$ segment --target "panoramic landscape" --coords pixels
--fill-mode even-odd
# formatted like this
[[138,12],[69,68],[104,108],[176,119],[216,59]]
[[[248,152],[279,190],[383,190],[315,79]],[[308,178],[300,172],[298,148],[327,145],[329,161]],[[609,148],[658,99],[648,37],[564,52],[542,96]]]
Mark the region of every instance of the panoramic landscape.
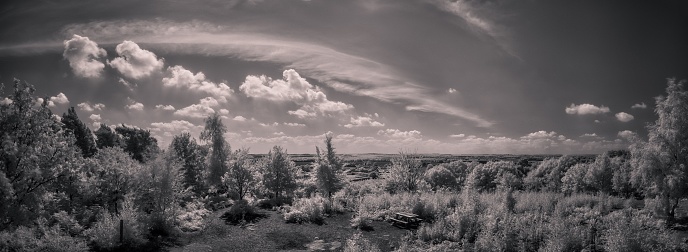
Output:
[[0,9],[0,251],[465,251],[688,251],[688,2],[675,0],[648,1],[376,0],[297,0],[101,1],[47,0],[39,1],[5,1]]

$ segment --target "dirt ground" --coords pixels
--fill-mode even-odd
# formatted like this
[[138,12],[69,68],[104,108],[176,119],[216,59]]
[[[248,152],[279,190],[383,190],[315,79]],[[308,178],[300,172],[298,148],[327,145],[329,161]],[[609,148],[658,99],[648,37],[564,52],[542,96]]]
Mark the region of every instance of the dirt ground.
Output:
[[243,251],[342,251],[347,239],[351,237],[355,232],[361,232],[363,237],[377,244],[382,251],[391,251],[397,246],[402,237],[411,231],[391,226],[388,222],[376,221],[372,223],[373,231],[360,231],[350,227],[351,213],[331,216],[325,219],[325,223],[321,225],[313,224],[300,224],[286,223],[280,213],[273,211],[264,211],[268,216],[253,224],[242,226],[226,225],[219,217],[225,211],[218,211],[211,216],[212,221],[207,230],[202,233],[190,234],[182,238],[184,246],[170,248],[170,251],[177,252]]

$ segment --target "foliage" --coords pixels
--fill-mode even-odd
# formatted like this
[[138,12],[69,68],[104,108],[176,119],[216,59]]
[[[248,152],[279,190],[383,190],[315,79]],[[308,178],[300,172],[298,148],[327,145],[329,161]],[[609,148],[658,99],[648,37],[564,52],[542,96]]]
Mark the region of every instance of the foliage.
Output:
[[196,199],[190,202],[186,202],[186,204],[179,212],[176,218],[176,220],[180,229],[187,232],[192,231],[196,231],[201,230],[204,226],[204,218],[208,216],[211,212],[205,208],[204,203]]
[[222,182],[232,192],[237,194],[239,200],[243,200],[245,195],[251,190],[254,184],[254,179],[255,165],[249,158],[248,149],[242,149],[235,152],[229,165],[229,169],[222,178]]
[[82,197],[85,202],[91,203],[105,207],[111,212],[117,212],[117,203],[124,199],[125,195],[138,191],[141,184],[149,181],[142,181],[137,179],[138,174],[142,172],[143,166],[118,147],[108,147],[100,150],[93,158],[87,160],[80,175]]
[[526,188],[532,190],[544,190],[552,192],[557,192],[561,191],[562,179],[569,168],[579,162],[571,156],[566,155],[554,160],[553,158],[547,159],[540,163],[536,169],[528,173],[527,177],[524,178],[524,183]]
[[342,213],[344,210],[343,206],[336,201],[332,201],[332,199],[317,196],[312,198],[303,198],[297,199],[284,215],[284,219],[289,223],[302,223],[307,222],[319,224],[323,223],[326,214]]
[[250,205],[244,200],[239,200],[226,211],[221,217],[227,223],[235,225],[242,223],[251,222],[255,222],[258,220],[267,216],[265,213],[259,211],[254,207]]
[[341,172],[342,168],[341,160],[337,159],[332,142],[332,135],[327,134],[325,139],[326,149],[325,158],[322,157],[318,147],[316,147],[317,157],[317,163],[315,164],[316,180],[316,184],[319,191],[325,196],[332,197],[332,195],[343,187],[343,176]]
[[688,245],[675,238],[672,234],[656,221],[646,214],[642,214],[638,212],[629,210],[623,210],[614,212],[604,217],[604,221],[606,232],[603,233],[604,247],[605,251],[684,251],[688,250]]
[[459,184],[457,183],[457,179],[452,172],[443,165],[438,165],[428,169],[425,173],[425,181],[431,186],[432,190],[437,190],[445,188],[450,189],[460,188]]
[[70,252],[89,251],[88,247],[83,238],[75,237],[71,236],[63,231],[57,226],[47,227],[42,224],[37,227],[29,228],[31,227],[20,226],[13,230],[4,230],[0,232],[0,243],[3,246],[0,251],[41,251]]
[[154,231],[169,234],[176,221],[177,215],[180,209],[179,205],[186,192],[182,185],[181,166],[177,161],[168,154],[163,154],[144,165],[139,173],[136,177],[140,186],[136,194],[137,200],[137,204],[141,210],[149,214],[153,226],[151,227]]
[[580,163],[573,166],[567,170],[563,178],[561,179],[562,183],[561,188],[562,192],[567,193],[572,193],[581,192],[587,189],[586,176],[588,173],[589,168],[589,164]]
[[228,168],[226,162],[231,152],[230,146],[225,139],[224,136],[227,130],[220,117],[216,112],[215,114],[208,116],[205,120],[205,126],[203,131],[201,132],[200,139],[206,142],[209,148],[208,167],[208,175],[207,179],[210,186],[222,184],[222,176],[227,172]]
[[97,149],[101,149],[109,147],[118,147],[122,146],[122,141],[119,135],[109,127],[101,122],[99,129],[94,132],[96,139]]
[[377,252],[381,251],[377,246],[377,245],[362,237],[363,236],[359,233],[355,233],[351,238],[347,239],[347,240],[344,247],[344,252]]
[[662,96],[656,97],[656,105],[655,112],[659,118],[647,127],[648,133],[648,142],[636,139],[635,143],[630,147],[633,167],[636,171],[635,175],[648,195],[662,197],[664,204],[664,213],[669,219],[673,219],[680,199],[688,197],[688,91],[684,89],[685,80],[678,82],[673,79],[669,79],[666,87],[667,97]]
[[419,189],[425,173],[425,169],[419,159],[412,157],[412,154],[401,152],[397,156],[392,159],[392,164],[389,170],[389,176],[386,181],[386,190],[393,193],[396,192],[412,192]]
[[76,139],[76,145],[80,148],[81,152],[84,157],[89,157],[95,154],[97,150],[95,140],[91,131],[78,117],[74,109],[74,107],[70,107],[67,112],[62,115],[61,121],[66,133],[72,134]]
[[[95,223],[83,233],[88,239],[92,247],[98,250],[112,250],[118,248],[127,248],[132,249],[141,246],[145,243],[144,235],[147,227],[142,225],[141,213],[136,209],[132,197],[128,197],[122,204],[122,208],[119,214],[103,213]],[[120,220],[123,220],[124,226],[124,236],[122,246],[119,242],[120,239],[119,234]]]
[[203,173],[205,169],[205,153],[202,147],[197,144],[195,139],[191,138],[191,135],[187,132],[174,136],[169,147],[169,152],[182,163],[182,172],[184,177],[183,182],[184,188],[190,188],[197,196],[200,195],[204,188],[203,183]]
[[73,137],[66,137],[61,127],[48,108],[45,99],[42,105],[36,105],[37,98],[33,96],[34,88],[25,82],[15,80],[14,92],[7,96],[13,102],[0,105],[0,228],[3,229],[9,226],[26,224],[31,222],[43,213],[46,193],[61,185],[60,180],[71,177],[76,171],[80,162],[78,150],[75,146]]
[[286,151],[279,146],[274,146],[262,162],[262,182],[266,189],[270,191],[274,196],[275,199],[279,199],[281,194],[294,190],[296,186],[295,176],[296,172],[294,164],[289,157]]
[[154,158],[160,150],[157,144],[157,140],[151,136],[150,132],[151,131],[135,127],[130,127],[123,124],[116,127],[115,132],[121,136],[122,144],[122,148],[134,159],[142,163],[146,162]]

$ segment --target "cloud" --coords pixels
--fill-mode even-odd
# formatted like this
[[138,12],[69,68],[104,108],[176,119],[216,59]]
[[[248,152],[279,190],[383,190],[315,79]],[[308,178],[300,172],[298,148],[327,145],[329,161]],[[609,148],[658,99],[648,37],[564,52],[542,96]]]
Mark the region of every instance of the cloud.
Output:
[[588,114],[601,114],[610,112],[609,108],[603,105],[599,107],[591,104],[584,104],[576,105],[572,103],[570,106],[565,109],[566,113],[569,114],[587,115]]
[[119,78],[118,82],[123,85],[128,89],[131,91],[133,91],[136,86],[137,88],[137,84],[129,82],[129,81],[122,79],[124,78]]
[[305,124],[295,123],[283,123],[283,125],[293,127],[303,127],[307,126]]
[[198,104],[193,104],[184,108],[178,110],[173,113],[174,115],[187,117],[194,118],[204,118],[215,113],[215,110],[210,106],[214,106],[219,105],[217,101],[211,97],[207,97],[200,100]]
[[174,120],[170,122],[157,122],[151,123],[152,129],[151,128],[152,131],[161,132],[176,133],[181,132],[188,131],[194,128],[199,128],[202,126],[197,126],[185,120]]
[[421,138],[422,136],[420,131],[416,130],[405,131],[401,131],[397,129],[387,129],[385,130],[380,130],[376,133],[379,135],[392,138],[406,138],[404,139],[413,138]]
[[342,112],[353,108],[353,105],[337,101],[330,101],[324,93],[317,87],[312,85],[302,77],[293,69],[288,69],[283,72],[283,79],[274,80],[264,75],[260,76],[249,75],[242,84],[239,89],[248,97],[252,97],[277,102],[292,102],[302,106],[294,111],[287,112],[300,118],[314,117],[318,114],[326,114],[336,112]]
[[622,138],[629,139],[630,139],[635,136],[637,134],[629,130],[622,130],[624,131],[619,131],[617,135]]
[[449,88],[448,91],[448,93],[453,94],[459,92],[457,90],[453,88]]
[[62,93],[59,93],[58,95],[50,97],[49,102],[49,103],[51,107],[55,106],[55,104],[68,104],[69,102],[69,101],[66,95]]
[[271,124],[269,123],[259,123],[260,126],[267,127],[273,126],[277,126],[280,124],[277,122],[275,122]]
[[377,121],[369,117],[365,117],[359,116],[355,118],[351,116],[350,123],[345,125],[343,126],[347,128],[362,127],[382,127],[386,125]]
[[615,116],[619,121],[624,122],[628,122],[634,119],[634,116],[630,114],[624,112],[620,112],[615,115]]
[[13,103],[13,100],[8,98],[2,98],[4,99],[0,100],[0,105],[8,105]]
[[166,105],[158,104],[160,105],[156,105],[155,108],[161,110],[170,111],[174,111],[175,109],[175,107],[171,105]]
[[106,107],[105,106],[105,105],[101,103],[97,103],[93,105],[88,104],[90,103],[82,102],[77,105],[78,108],[82,110],[87,112],[91,112],[95,110],[101,110]]
[[586,133],[580,136],[581,137],[587,137],[596,138],[599,136],[595,133]]
[[126,77],[133,79],[138,79],[149,76],[154,72],[161,70],[164,64],[163,59],[158,59],[156,55],[148,50],[142,49],[136,43],[126,40],[116,46],[116,52],[121,57],[117,57],[107,63]]
[[101,118],[100,114],[93,114],[88,117],[93,121],[100,121],[101,119]]
[[222,102],[226,102],[226,99],[230,97],[234,92],[226,83],[215,83],[207,80],[205,75],[201,71],[195,74],[181,66],[177,65],[178,66],[168,67],[167,72],[167,77],[162,78],[163,86],[170,87],[185,88],[196,92],[209,94],[214,96]]
[[453,134],[448,136],[451,138],[461,138],[465,137],[465,134]]
[[642,103],[632,105],[631,108],[634,109],[646,109],[647,107],[647,106],[644,102],[640,102]]
[[480,126],[490,127],[493,123],[467,110],[452,104],[437,100],[432,91],[408,78],[405,74],[390,66],[367,58],[344,53],[322,45],[272,34],[249,32],[228,26],[223,26],[199,21],[177,22],[161,19],[151,21],[137,20],[100,21],[69,25],[63,29],[63,33],[80,33],[112,43],[126,39],[134,39],[158,50],[179,53],[235,57],[242,60],[275,62],[289,68],[297,69],[303,74],[340,91],[402,105],[408,110],[446,114],[474,122]]
[[126,105],[125,108],[131,110],[142,111],[144,109],[144,105],[143,104],[139,102],[135,102],[134,100],[128,99],[130,100],[130,104]]
[[105,57],[107,54],[105,50],[98,47],[98,44],[87,37],[84,37],[74,34],[72,38],[63,42],[64,46],[63,58],[67,60],[74,74],[79,77],[92,78],[100,77],[105,65],[98,60],[102,57]]
[[243,122],[247,121],[247,119],[245,117],[241,116],[236,116],[231,120]]
[[521,139],[547,139],[556,138],[559,136],[556,132],[552,131],[548,132],[543,130],[539,130],[541,131],[533,132],[521,137]]

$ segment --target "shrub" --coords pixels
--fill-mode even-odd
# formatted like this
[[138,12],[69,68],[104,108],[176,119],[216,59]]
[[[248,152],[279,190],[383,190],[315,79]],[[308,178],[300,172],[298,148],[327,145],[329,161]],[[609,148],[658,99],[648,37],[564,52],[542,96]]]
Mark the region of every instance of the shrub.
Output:
[[677,239],[663,225],[659,223],[647,214],[641,214],[637,211],[631,210],[624,210],[614,212],[603,218],[606,229],[602,237],[604,244],[604,249],[611,252],[620,251],[684,251],[688,250],[688,246]]
[[318,224],[322,224],[324,220],[325,208],[325,203],[327,200],[321,197],[316,197],[312,198],[303,198],[296,201],[288,212],[283,215],[287,223],[300,223],[309,222]]
[[180,229],[187,232],[192,231],[196,231],[201,230],[204,226],[203,219],[211,213],[210,211],[206,209],[203,203],[198,200],[196,200],[187,203],[186,206],[181,210],[177,216],[177,223]]
[[235,202],[235,204],[230,207],[221,217],[227,223],[235,225],[246,222],[254,222],[258,220],[267,216],[266,214],[258,211],[253,207],[249,205],[245,200],[240,200]]
[[98,220],[88,229],[84,233],[93,247],[99,250],[111,250],[119,247],[119,234],[120,220],[124,220],[124,227],[123,248],[135,248],[145,243],[144,236],[145,238],[145,227],[141,225],[139,214],[131,199],[127,197],[122,206],[121,213],[118,215],[106,213],[101,214]]
[[73,237],[61,230],[58,226],[48,227],[43,227],[41,223],[38,228],[32,228],[21,226],[14,230],[5,230],[0,233],[0,243],[2,246],[1,251],[51,251],[60,252],[58,251],[70,252],[89,251],[88,247],[83,239],[79,238]]
[[375,244],[364,238],[362,236],[360,233],[355,233],[351,238],[347,239],[346,243],[344,247],[344,252],[376,252],[381,251]]

